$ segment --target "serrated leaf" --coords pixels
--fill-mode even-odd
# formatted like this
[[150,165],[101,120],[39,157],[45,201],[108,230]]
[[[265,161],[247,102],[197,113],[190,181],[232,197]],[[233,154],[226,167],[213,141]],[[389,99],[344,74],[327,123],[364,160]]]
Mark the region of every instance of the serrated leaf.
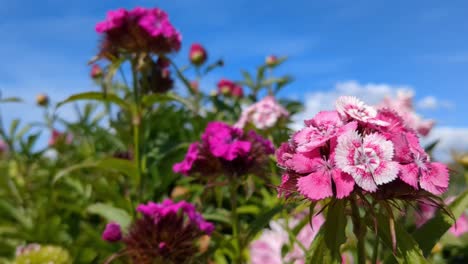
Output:
[[[429,220],[422,226],[413,233],[414,238],[419,244],[425,256],[426,255],[430,254],[431,250],[440,239],[448,230],[454,224],[454,220],[442,210],[439,210],[435,216]],[[456,220],[457,220],[468,206],[468,189],[461,194],[448,206]]]
[[122,228],[126,228],[130,225],[132,218],[125,210],[118,208],[114,207],[114,206],[102,203],[95,203],[97,204],[90,205],[87,209],[88,212],[92,214],[96,214],[101,216],[107,220],[108,221],[113,221],[119,224]]

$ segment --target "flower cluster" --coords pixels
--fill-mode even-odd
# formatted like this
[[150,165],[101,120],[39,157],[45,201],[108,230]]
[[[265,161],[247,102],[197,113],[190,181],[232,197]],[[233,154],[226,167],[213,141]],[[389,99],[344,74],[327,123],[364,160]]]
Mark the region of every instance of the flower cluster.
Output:
[[268,155],[274,153],[274,148],[272,144],[269,140],[263,138],[254,131],[250,131],[246,133],[242,130],[221,122],[210,122],[203,134],[201,142],[196,142],[191,144],[184,160],[174,165],[173,170],[178,173],[189,175],[197,173],[204,175],[218,175],[222,174],[231,175],[242,175],[251,172],[257,172],[260,176],[268,160]]
[[414,111],[413,102],[413,94],[411,91],[399,90],[395,99],[388,97],[383,100],[377,107],[379,109],[390,109],[396,112],[404,121],[406,126],[412,129],[422,136],[427,136],[431,130],[435,123],[433,120],[425,120],[419,115]]
[[132,10],[121,9],[109,11],[105,20],[96,24],[96,32],[104,34],[104,38],[101,49],[101,55],[106,57],[109,55],[116,56],[121,49],[127,52],[143,52],[159,54],[167,53],[179,50],[181,45],[181,35],[173,26],[170,22],[168,16],[163,10],[157,8],[149,9],[137,7]]
[[230,80],[225,79],[221,79],[217,84],[218,90],[219,93],[225,95],[234,97],[238,97],[239,98],[244,96],[242,87]]
[[[305,225],[299,232],[296,237],[297,241],[292,246],[287,254],[283,256],[283,248],[289,244],[290,240],[289,233],[285,230],[286,222],[282,219],[270,222],[270,229],[265,229],[257,240],[253,241],[250,246],[250,253],[251,259],[250,263],[255,264],[261,264],[266,263],[275,264],[288,263],[301,264],[305,263],[305,253],[302,248],[309,248],[309,247],[324,221],[323,215],[318,215],[313,217],[310,223]],[[290,219],[288,224],[290,229],[294,229],[298,225],[301,220],[300,216]]]
[[215,227],[212,223],[206,221],[203,217],[196,209],[194,205],[184,201],[176,202],[168,199],[160,203],[150,202],[146,204],[142,204],[137,207],[137,211],[141,213],[142,217],[131,224],[127,233],[122,237],[120,227],[114,223],[108,224],[102,238],[113,243],[121,239],[125,246],[124,254],[131,259],[133,263],[185,263],[194,257],[198,250],[196,242],[201,238],[212,233]]
[[289,112],[282,106],[277,102],[273,96],[268,96],[260,101],[248,107],[243,111],[239,120],[234,126],[242,128],[248,123],[253,124],[256,128],[261,129],[266,129],[272,127],[282,118],[286,118],[289,116]]
[[354,97],[343,96],[336,101],[336,111],[324,111],[317,114],[313,119],[305,121],[306,127],[294,134],[289,142],[283,144],[277,151],[277,160],[279,165],[286,170],[279,188],[280,195],[288,196],[296,191],[311,200],[319,200],[329,197],[344,198],[348,196],[355,190],[359,190],[369,193],[378,193],[386,190],[385,185],[389,183],[400,183],[415,190],[421,189],[436,195],[443,193],[448,188],[449,178],[447,167],[441,163],[430,161],[430,157],[421,146],[415,131],[406,125],[402,118],[394,111],[387,109],[377,110]]

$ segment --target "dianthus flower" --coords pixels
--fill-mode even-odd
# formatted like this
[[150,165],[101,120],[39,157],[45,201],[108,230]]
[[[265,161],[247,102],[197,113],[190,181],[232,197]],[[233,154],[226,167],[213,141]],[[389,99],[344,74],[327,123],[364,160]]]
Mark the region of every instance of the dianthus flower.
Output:
[[289,116],[289,112],[282,106],[277,102],[273,96],[268,96],[260,101],[248,107],[243,111],[239,120],[234,126],[242,128],[248,123],[253,124],[256,128],[261,129],[266,129],[274,126],[281,118],[285,118]]
[[[353,191],[358,191],[364,194],[370,193],[379,199],[384,199],[398,196],[397,191],[401,197],[409,192],[417,193],[421,189],[436,196],[446,191],[449,180],[448,170],[444,164],[430,161],[429,156],[421,146],[413,129],[409,128],[397,112],[386,108],[378,110],[365,104],[357,98],[344,96],[338,99],[336,105],[336,111],[326,111],[318,113],[314,118],[305,121],[305,127],[292,135],[288,143],[283,143],[276,153],[278,165],[285,170],[281,184],[278,189],[280,196],[288,197],[297,193],[311,200],[319,200],[330,197],[341,199],[350,196]],[[423,196],[428,194],[418,193]]]
[[197,173],[207,175],[217,175],[221,174],[232,175],[242,175],[251,172],[255,172],[262,173],[264,167],[268,161],[268,155],[274,153],[274,148],[272,144],[269,140],[263,138],[254,131],[245,132],[242,130],[221,122],[210,122],[206,128],[201,138],[201,142],[192,143],[189,148],[185,158],[182,162],[174,164],[173,171],[186,175],[191,175]]
[[225,79],[221,79],[217,84],[218,90],[219,93],[225,95],[235,97],[243,97],[243,91],[242,87],[230,80]]
[[96,31],[104,36],[103,42],[101,48],[101,56],[105,57],[109,55],[117,56],[120,50],[127,52],[143,52],[159,54],[172,52],[180,50],[181,42],[181,35],[171,24],[167,15],[163,10],[157,8],[149,9],[138,7],[129,11],[121,8],[117,10],[109,11],[105,20],[96,24]]
[[142,217],[134,221],[130,226],[127,233],[123,236],[122,241],[125,245],[122,255],[127,257],[134,263],[144,264],[163,263],[186,263],[192,260],[198,251],[197,245],[197,241],[206,235],[210,235],[214,230],[214,225],[204,219],[202,215],[197,211],[194,205],[184,201],[176,202],[168,199],[160,203],[149,202],[146,204],[141,204],[137,207],[137,211],[141,213]]
[[426,136],[428,135],[435,123],[433,120],[425,120],[419,115],[414,111],[413,102],[413,93],[409,91],[399,90],[397,94],[396,98],[387,97],[376,107],[379,109],[390,109],[396,112],[403,119],[406,126],[411,129],[417,132],[419,135]]

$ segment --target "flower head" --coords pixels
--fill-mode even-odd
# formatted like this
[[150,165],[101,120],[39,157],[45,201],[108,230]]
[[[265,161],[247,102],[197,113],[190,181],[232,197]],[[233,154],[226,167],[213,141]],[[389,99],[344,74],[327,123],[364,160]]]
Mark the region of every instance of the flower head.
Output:
[[149,52],[158,54],[171,52],[179,50],[181,45],[181,37],[179,32],[174,28],[165,12],[158,8],[148,9],[138,7],[129,11],[124,9],[120,9],[108,12],[106,19],[96,25],[96,31],[104,36],[103,43],[101,49],[101,56],[106,56],[111,55],[116,56],[120,49],[129,52]]
[[206,62],[207,58],[208,57],[207,52],[203,46],[197,43],[195,43],[191,45],[189,53],[189,58],[192,64],[199,66]]
[[114,222],[111,222],[107,224],[105,229],[103,233],[102,234],[102,239],[109,242],[113,242],[120,241],[122,238],[122,234],[120,225]]
[[242,87],[233,82],[233,81],[225,79],[221,79],[218,83],[217,86],[218,88],[218,92],[224,95],[226,95],[236,97],[243,97],[243,91]]
[[248,123],[253,124],[256,128],[260,129],[264,129],[272,127],[282,118],[285,118],[289,116],[289,112],[282,106],[277,102],[273,96],[268,96],[260,101],[250,106],[243,111],[239,120],[234,126],[242,128]]
[[377,111],[372,107],[365,104],[356,97],[348,96],[343,96],[337,99],[336,105],[336,109],[340,115],[344,120],[355,120],[362,123],[367,124],[372,124],[382,126],[388,125],[388,123],[381,120],[377,119]]

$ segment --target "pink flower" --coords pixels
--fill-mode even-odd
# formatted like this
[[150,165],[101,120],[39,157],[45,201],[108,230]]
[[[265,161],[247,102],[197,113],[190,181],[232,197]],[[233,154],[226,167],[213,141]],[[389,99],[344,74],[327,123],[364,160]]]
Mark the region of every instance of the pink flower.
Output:
[[382,135],[374,133],[362,137],[356,131],[352,131],[338,138],[338,143],[336,151],[336,156],[335,160],[338,168],[351,175],[354,179],[357,185],[363,189],[370,192],[375,192],[378,186],[392,181],[397,178],[398,170],[398,163],[392,161],[394,153],[393,143],[385,139]]
[[336,108],[340,116],[345,120],[355,120],[365,124],[371,124],[381,126],[387,126],[388,124],[387,122],[377,119],[377,111],[373,108],[365,104],[361,101],[355,97],[349,96],[341,96],[336,103]]
[[[323,215],[317,215],[312,218],[311,224],[306,224],[300,231],[297,236],[297,242],[290,244],[290,240],[286,229],[286,223],[284,219],[270,222],[270,229],[265,229],[257,240],[253,241],[250,246],[250,263],[255,264],[262,264],[266,263],[271,264],[277,264],[288,263],[301,264],[305,263],[305,254],[298,243],[301,243],[303,247],[308,248],[314,239],[324,220]],[[301,217],[296,217],[289,220],[289,228],[292,229],[300,223]],[[290,251],[282,258],[283,247],[290,245]]]
[[212,122],[208,124],[208,125],[203,135],[202,136],[202,140],[206,142],[211,152],[215,157],[219,157],[228,160],[233,160],[240,156],[246,155],[250,152],[251,148],[251,142],[244,140],[240,140],[240,138],[243,133],[240,129],[234,128],[228,125],[221,122]]
[[280,118],[289,116],[289,112],[277,102],[273,96],[268,96],[260,101],[250,106],[243,111],[239,120],[234,126],[242,128],[248,123],[252,123],[256,128],[260,129],[264,129],[272,127],[278,122]]
[[203,64],[207,59],[207,53],[204,47],[201,45],[197,43],[195,43],[191,45],[189,53],[189,58],[191,62],[195,65],[199,66]]
[[419,202],[417,206],[419,210],[416,214],[415,217],[415,221],[417,229],[418,228],[422,226],[424,224],[430,219],[433,218],[437,208],[434,206],[423,202]]
[[121,240],[122,238],[122,234],[120,225],[114,222],[111,222],[107,224],[105,229],[103,233],[102,234],[102,239],[109,242],[116,242]]
[[455,236],[459,237],[468,232],[468,215],[465,213],[462,214],[462,215],[449,230],[449,232],[453,234]]
[[218,92],[225,95],[236,97],[243,97],[243,91],[242,87],[241,87],[230,80],[225,79],[221,79],[218,83],[217,85],[218,89]]
[[322,111],[316,115],[313,119],[305,121],[306,127],[298,132],[293,136],[293,139],[297,145],[297,152],[308,152],[313,150],[318,147],[322,146],[331,139],[336,137],[346,132],[347,131],[356,129],[358,123],[354,122],[351,122],[345,125],[345,124],[340,118],[336,111]]
[[122,8],[118,9],[109,11],[107,14],[106,20],[98,23],[96,25],[96,31],[99,33],[103,33],[121,27],[124,23],[128,15],[128,11]]
[[414,188],[417,189],[421,188],[436,195],[444,193],[447,189],[449,184],[449,176],[447,166],[438,162],[430,162],[430,158],[420,145],[417,136],[411,133],[405,133],[391,136],[395,146],[396,158],[400,163],[400,173],[399,175],[400,179]]
[[198,142],[194,142],[189,146],[188,151],[186,155],[184,160],[181,162],[174,164],[173,169],[174,172],[183,174],[184,175],[188,176],[189,172],[192,168],[194,163],[199,156],[199,144]]

